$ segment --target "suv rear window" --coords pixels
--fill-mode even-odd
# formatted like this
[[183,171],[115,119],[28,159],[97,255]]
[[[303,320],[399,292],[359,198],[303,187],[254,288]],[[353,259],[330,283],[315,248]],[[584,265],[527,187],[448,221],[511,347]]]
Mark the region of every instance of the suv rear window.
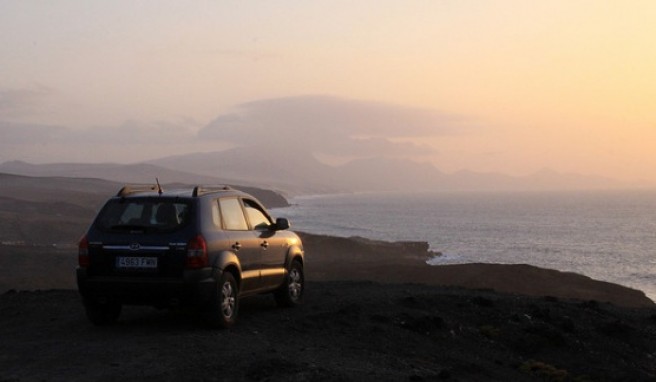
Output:
[[167,232],[176,230],[185,225],[189,218],[189,214],[190,208],[189,204],[178,200],[174,201],[169,201],[159,198],[155,199],[128,199],[114,200],[110,201],[100,213],[96,222],[97,228],[103,231],[133,231],[156,232]]

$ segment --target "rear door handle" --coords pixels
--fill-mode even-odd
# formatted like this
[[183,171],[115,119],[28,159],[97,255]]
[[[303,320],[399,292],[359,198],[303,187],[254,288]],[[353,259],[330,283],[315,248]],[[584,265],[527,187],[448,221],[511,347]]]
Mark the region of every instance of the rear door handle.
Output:
[[242,245],[238,242],[235,242],[232,246],[233,249],[237,251],[241,249]]

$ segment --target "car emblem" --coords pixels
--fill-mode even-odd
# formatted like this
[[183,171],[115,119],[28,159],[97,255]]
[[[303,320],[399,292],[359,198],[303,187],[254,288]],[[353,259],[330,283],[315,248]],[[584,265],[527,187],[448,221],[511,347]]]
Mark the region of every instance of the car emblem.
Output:
[[129,248],[131,249],[129,250],[135,251],[140,249],[140,244],[138,243],[132,243],[133,244],[130,244]]

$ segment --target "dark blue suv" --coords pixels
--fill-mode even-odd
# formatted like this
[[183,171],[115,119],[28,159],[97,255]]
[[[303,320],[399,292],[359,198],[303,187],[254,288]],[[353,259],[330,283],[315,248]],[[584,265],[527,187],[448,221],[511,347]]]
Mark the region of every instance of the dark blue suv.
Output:
[[251,195],[226,187],[196,187],[192,189],[164,191],[157,186],[125,186],[106,203],[79,244],[79,266],[77,270],[77,281],[87,315],[91,322],[99,325],[112,323],[118,319],[123,304],[169,307],[191,305],[198,306],[213,326],[228,327],[235,323],[239,308],[239,299],[250,295],[273,292],[277,303],[282,306],[294,306],[301,303],[304,290],[304,251],[300,238],[289,230],[288,219],[280,218],[274,221],[263,206]]

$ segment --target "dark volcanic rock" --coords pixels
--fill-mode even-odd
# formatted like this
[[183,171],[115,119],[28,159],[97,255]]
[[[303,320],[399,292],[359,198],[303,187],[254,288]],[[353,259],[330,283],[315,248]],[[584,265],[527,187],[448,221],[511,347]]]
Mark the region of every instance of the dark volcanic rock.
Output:
[[[411,282],[431,285],[456,286],[482,290],[494,290],[506,293],[513,293],[543,297],[547,301],[556,302],[560,299],[576,299],[588,301],[585,305],[592,309],[597,302],[610,302],[618,305],[632,307],[652,307],[656,306],[643,292],[612,283],[595,280],[583,275],[540,268],[523,264],[468,264],[433,266],[427,265],[426,260],[437,254],[429,251],[428,243],[418,242],[408,242],[394,243],[357,238],[343,238],[304,233],[300,233],[305,248],[308,261],[308,277],[312,280],[322,281],[331,280],[367,280],[388,283],[400,283]],[[494,303],[478,298],[472,303],[482,306]]]
[[[239,325],[230,330],[207,329],[193,311],[159,311],[151,308],[127,307],[116,326],[96,327],[87,322],[77,292],[65,290],[6,294],[0,296],[0,380],[99,381],[131,380],[162,381],[198,380],[257,381],[388,381],[410,380],[505,381],[564,380],[647,381],[656,379],[656,327],[653,323],[654,309],[631,309],[600,303],[593,310],[582,307],[580,303],[508,295],[454,288],[341,281],[309,283],[305,304],[295,309],[278,309],[269,295],[243,300]],[[562,323],[572,321],[574,330]]]

